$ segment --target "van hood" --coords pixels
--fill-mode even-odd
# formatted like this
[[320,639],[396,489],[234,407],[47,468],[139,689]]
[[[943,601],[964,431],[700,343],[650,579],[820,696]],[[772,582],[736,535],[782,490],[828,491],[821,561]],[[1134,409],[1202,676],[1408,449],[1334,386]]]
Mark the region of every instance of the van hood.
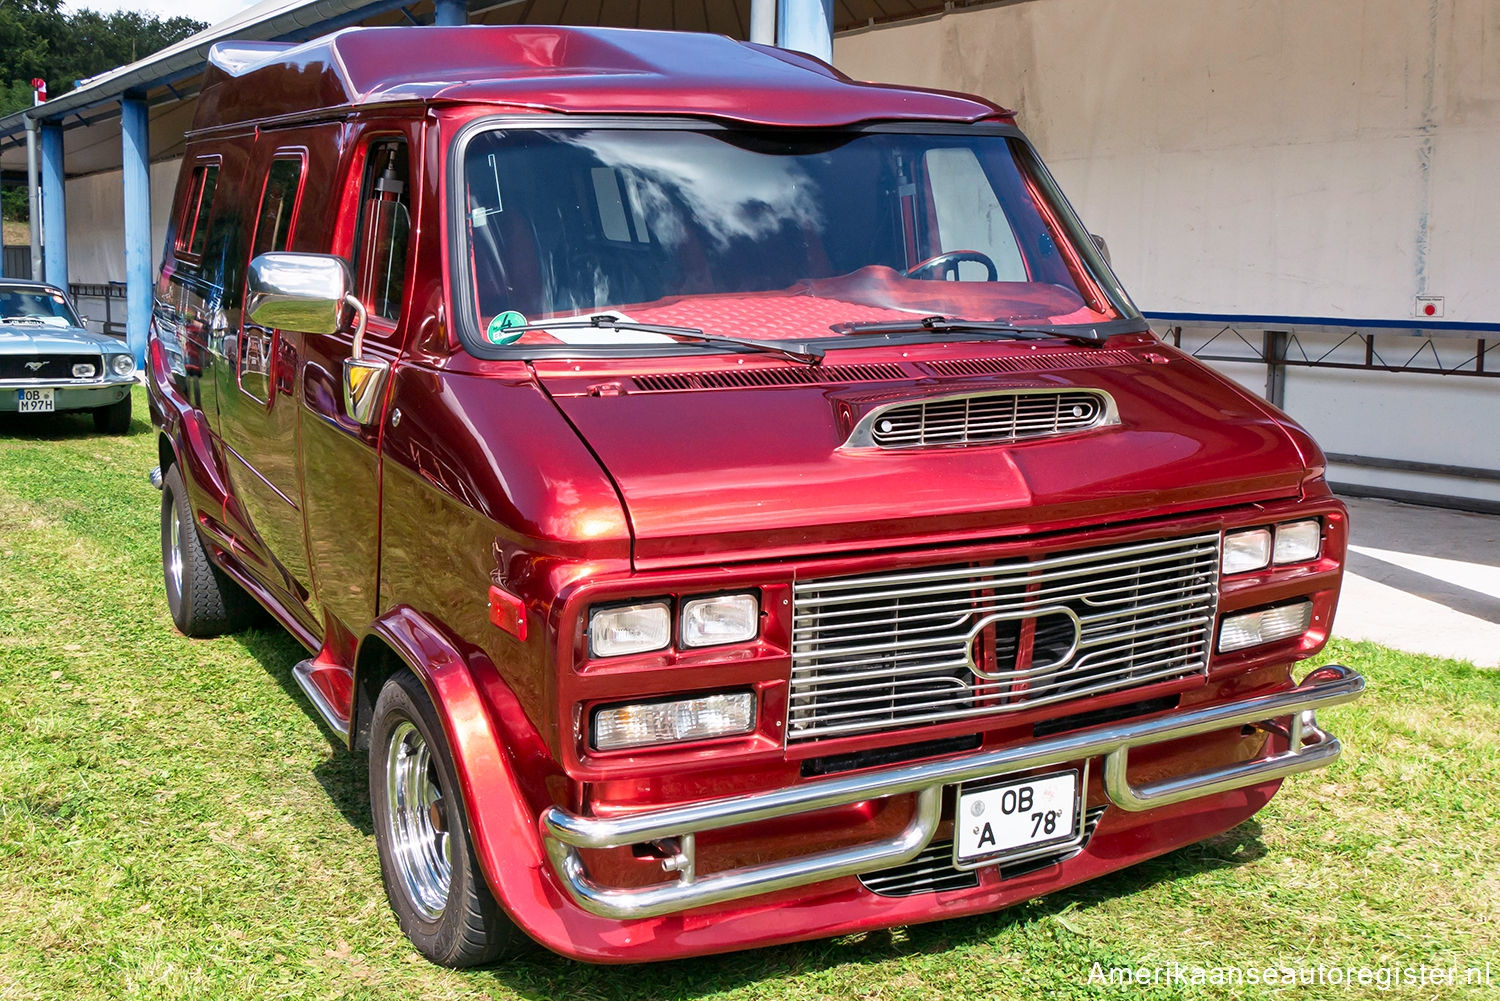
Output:
[[[796,370],[824,384],[754,385],[774,361],[741,364],[705,379],[702,360],[676,374],[584,370],[575,362],[536,361],[536,376],[611,476],[628,511],[637,566],[774,558],[851,548],[872,549],[1066,530],[1295,496],[1323,461],[1303,432],[1276,411],[1201,364],[1161,344],[1140,343],[1124,348],[1030,348],[1025,345],[934,345],[934,361],[916,362],[885,349],[880,363],[856,364],[831,354],[827,367]],[[1013,391],[1102,390],[1118,412],[1118,422],[1073,433],[1008,444],[882,449],[849,441],[860,417],[888,404],[961,394]]]

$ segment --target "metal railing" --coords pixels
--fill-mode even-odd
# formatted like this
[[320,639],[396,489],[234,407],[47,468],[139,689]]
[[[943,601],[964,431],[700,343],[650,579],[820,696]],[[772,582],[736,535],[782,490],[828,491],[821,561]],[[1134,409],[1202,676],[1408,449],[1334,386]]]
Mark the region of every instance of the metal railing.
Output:
[[[92,321],[99,322],[103,333],[124,339],[128,334],[125,319],[126,286],[124,282],[111,281],[103,283],[70,283],[69,292],[80,311]],[[98,300],[103,302],[103,319],[99,318],[93,311],[84,306],[83,300]],[[115,319],[117,308],[121,319]]]

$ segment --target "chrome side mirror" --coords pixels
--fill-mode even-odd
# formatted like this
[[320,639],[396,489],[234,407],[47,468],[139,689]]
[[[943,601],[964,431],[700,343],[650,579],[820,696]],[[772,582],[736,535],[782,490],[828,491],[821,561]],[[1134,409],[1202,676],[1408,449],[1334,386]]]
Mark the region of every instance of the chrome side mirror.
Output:
[[348,264],[341,258],[332,255],[299,253],[267,253],[256,257],[250,263],[247,285],[246,315],[251,322],[267,328],[291,330],[315,334],[333,334],[341,328],[343,308],[353,283]]
[[369,425],[377,416],[390,366],[387,361],[364,359],[363,346],[367,315],[364,306],[350,290],[353,283],[347,262],[334,255],[302,253],[266,253],[251,260],[247,285],[246,315],[249,321],[263,327],[317,334],[333,334],[341,328],[344,307],[354,310],[356,323],[351,354],[343,363],[343,403],[348,416],[361,425]]

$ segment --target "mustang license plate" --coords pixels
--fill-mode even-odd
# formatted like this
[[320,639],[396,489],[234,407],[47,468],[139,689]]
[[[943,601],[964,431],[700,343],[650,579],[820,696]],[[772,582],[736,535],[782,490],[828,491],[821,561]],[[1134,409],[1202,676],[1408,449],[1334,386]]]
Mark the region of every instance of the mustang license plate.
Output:
[[53,388],[18,389],[18,413],[40,413],[51,412],[55,411],[54,392]]
[[1040,776],[1034,776],[977,789],[960,788],[955,815],[955,864],[966,868],[987,862],[1027,856],[1035,850],[1079,840],[1080,828],[1079,776],[1077,771],[1066,771]]

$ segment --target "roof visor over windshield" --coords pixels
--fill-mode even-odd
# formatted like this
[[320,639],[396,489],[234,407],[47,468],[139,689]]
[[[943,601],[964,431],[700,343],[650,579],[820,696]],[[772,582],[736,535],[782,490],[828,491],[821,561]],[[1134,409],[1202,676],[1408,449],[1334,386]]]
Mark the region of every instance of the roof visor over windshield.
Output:
[[[1137,315],[1123,295],[1104,291],[1114,285],[1092,253],[1069,235],[1066,207],[1045,201],[1046,182],[1021,139],[994,132],[810,132],[602,127],[573,129],[488,129],[473,134],[461,150],[470,271],[459,285],[473,323],[468,337],[486,349],[514,343],[531,355],[577,344],[623,347],[687,345],[647,326],[689,328],[718,336],[759,340],[858,339],[859,324],[912,324],[920,334],[922,318],[979,321],[1077,333]],[[601,314],[623,321],[605,325],[551,322]]]

